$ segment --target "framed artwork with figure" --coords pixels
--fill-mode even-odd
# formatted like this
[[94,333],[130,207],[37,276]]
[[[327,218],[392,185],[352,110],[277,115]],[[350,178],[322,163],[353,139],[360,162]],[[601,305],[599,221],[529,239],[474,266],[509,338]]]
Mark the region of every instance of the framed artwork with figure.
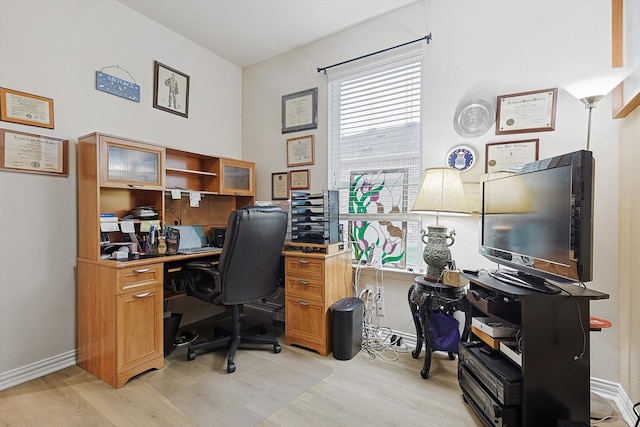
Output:
[[173,68],[154,60],[154,86],[153,107],[164,111],[188,118],[189,98],[189,89],[190,77],[187,75]]

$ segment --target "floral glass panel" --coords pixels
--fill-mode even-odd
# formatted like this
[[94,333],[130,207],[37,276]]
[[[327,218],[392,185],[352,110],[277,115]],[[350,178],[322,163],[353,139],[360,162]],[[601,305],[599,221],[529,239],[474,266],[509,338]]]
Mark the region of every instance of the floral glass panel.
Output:
[[363,259],[369,261],[380,261],[382,265],[389,264],[395,267],[405,268],[406,231],[407,223],[400,217],[407,212],[406,191],[408,183],[408,174],[406,168],[398,169],[367,171],[357,171],[351,172],[350,179],[349,202],[349,214],[353,214],[372,217],[379,216],[379,219],[371,218],[349,221],[349,228],[350,239],[354,244],[354,258],[358,261]]

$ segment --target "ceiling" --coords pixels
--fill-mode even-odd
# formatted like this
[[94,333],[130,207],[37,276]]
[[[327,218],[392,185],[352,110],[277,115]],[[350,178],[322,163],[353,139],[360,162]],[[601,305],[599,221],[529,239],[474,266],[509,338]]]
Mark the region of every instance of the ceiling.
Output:
[[117,0],[121,3],[192,41],[223,58],[241,67],[247,66],[284,53],[375,17],[419,0]]

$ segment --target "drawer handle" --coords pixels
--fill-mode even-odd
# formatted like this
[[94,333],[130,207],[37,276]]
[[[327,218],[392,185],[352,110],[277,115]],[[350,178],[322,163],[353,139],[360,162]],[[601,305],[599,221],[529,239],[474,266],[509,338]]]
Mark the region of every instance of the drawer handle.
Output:
[[310,282],[307,280],[298,280],[298,283],[302,285],[308,285]]
[[304,301],[299,301],[299,305],[306,306],[311,305],[308,302]]
[[144,269],[139,269],[133,271],[136,273],[144,273],[150,271],[150,268],[142,268]]
[[145,292],[145,293],[134,295],[134,297],[138,298],[142,298],[146,297],[150,295],[150,292]]
[[127,185],[131,188],[143,188],[143,185],[137,184],[139,185],[133,184],[129,184]]
[[304,259],[300,259],[298,260],[299,264],[308,264],[309,262],[309,260]]

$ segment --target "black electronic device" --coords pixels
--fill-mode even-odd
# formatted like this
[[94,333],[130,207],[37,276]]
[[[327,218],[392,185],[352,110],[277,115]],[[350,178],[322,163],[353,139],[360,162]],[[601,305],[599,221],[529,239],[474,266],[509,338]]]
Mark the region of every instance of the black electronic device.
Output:
[[593,211],[594,160],[591,151],[582,150],[526,164],[519,172],[511,176],[483,182],[481,217],[481,240],[480,253],[490,260],[524,273],[517,278],[527,281],[529,275],[559,282],[584,282],[592,280]]
[[501,405],[520,405],[522,397],[522,377],[520,369],[515,366],[499,352],[492,349],[487,345],[472,341],[470,342],[460,343],[459,352],[459,365],[465,367]]
[[225,236],[226,232],[226,228],[212,228],[210,232],[210,241],[212,245],[213,246],[217,248],[222,248],[224,244]]
[[504,427],[512,427],[521,425],[520,416],[521,407],[516,405],[512,406],[504,405],[500,404],[474,377],[467,368],[459,364],[458,369],[458,377],[465,401],[469,403],[487,426]]

